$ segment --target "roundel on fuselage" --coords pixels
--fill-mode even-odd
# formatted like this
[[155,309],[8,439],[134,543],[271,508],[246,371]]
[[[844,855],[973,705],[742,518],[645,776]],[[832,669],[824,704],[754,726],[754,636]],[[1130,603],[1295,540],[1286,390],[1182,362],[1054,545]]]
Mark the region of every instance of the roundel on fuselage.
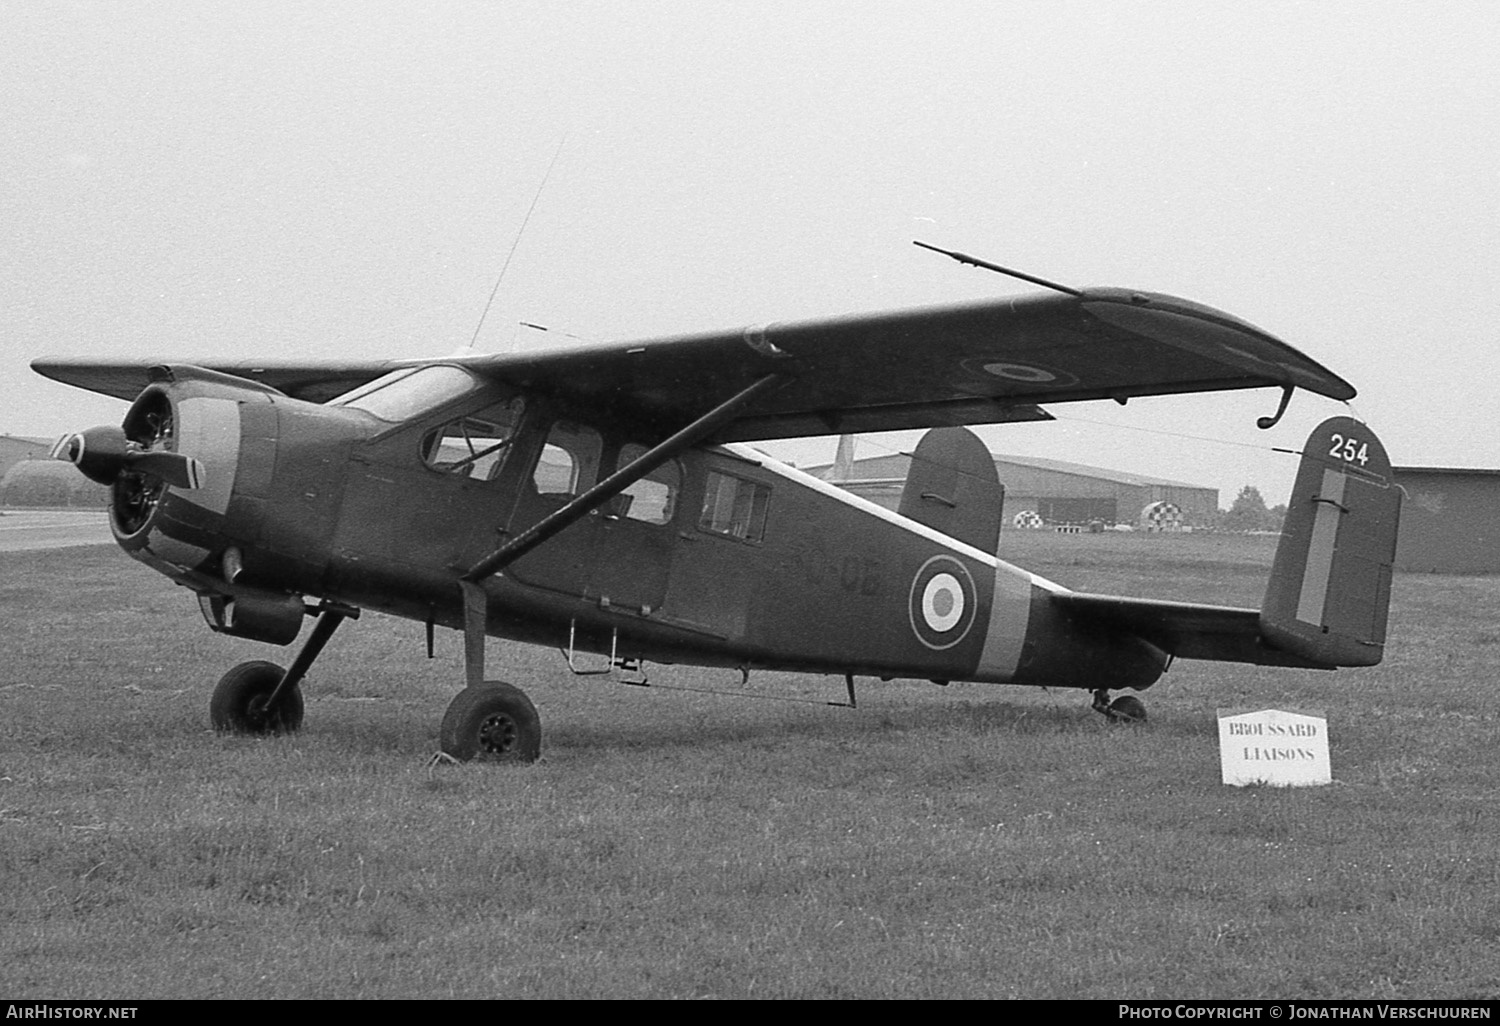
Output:
[[956,645],[968,634],[977,613],[977,595],[972,576],[962,562],[950,556],[940,555],[928,559],[914,576],[909,595],[909,617],[912,628],[918,639],[928,648],[942,650]]

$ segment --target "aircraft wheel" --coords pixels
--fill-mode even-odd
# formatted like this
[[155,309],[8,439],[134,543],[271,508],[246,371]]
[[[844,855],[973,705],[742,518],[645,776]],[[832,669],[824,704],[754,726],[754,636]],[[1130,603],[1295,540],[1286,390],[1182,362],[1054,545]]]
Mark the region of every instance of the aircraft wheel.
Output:
[[265,661],[251,661],[237,665],[224,675],[215,688],[210,703],[210,717],[215,729],[222,732],[262,735],[294,732],[300,728],[304,713],[304,703],[299,687],[294,686],[284,693],[275,708],[268,707],[267,701],[286,672],[279,665]]
[[1108,707],[1107,714],[1111,721],[1131,723],[1144,723],[1147,719],[1146,708],[1141,700],[1133,696],[1126,695],[1115,699]]
[[443,752],[460,761],[475,759],[498,762],[533,762],[539,758],[541,743],[540,718],[535,707],[523,691],[507,683],[487,682],[461,691],[448,706],[440,730],[440,747]]

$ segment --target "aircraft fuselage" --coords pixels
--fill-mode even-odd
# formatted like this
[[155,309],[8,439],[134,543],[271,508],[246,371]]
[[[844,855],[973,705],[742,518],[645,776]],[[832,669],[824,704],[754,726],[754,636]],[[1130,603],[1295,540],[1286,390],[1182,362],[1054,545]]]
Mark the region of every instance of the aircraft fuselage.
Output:
[[[665,662],[923,679],[1005,682],[1094,689],[1150,686],[1168,662],[1165,653],[1128,631],[1082,630],[1050,600],[1059,586],[739,445],[689,448],[484,582],[491,635]],[[622,423],[606,410],[574,410],[542,394],[474,380],[454,396],[392,420],[359,407],[305,403],[267,389],[187,376],[155,385],[131,409],[138,439],[148,411],[170,405],[174,446],[204,465],[207,483],[196,491],[163,486],[147,517],[112,515],[116,538],[128,552],[205,597],[205,612],[214,628],[285,644],[305,595],[455,628],[464,626],[459,577],[492,551],[661,439],[648,425]]]

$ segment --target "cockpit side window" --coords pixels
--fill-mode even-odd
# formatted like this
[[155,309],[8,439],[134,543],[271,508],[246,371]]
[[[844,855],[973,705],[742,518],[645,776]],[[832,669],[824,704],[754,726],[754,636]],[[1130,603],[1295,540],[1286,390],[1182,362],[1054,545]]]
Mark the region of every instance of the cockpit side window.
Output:
[[[669,460],[626,488],[621,494],[629,499],[621,504],[625,518],[658,525],[667,524],[673,518],[682,481],[682,467],[676,460]],[[622,468],[647,453],[646,446],[634,443],[626,443],[621,447],[616,469]]]
[[511,443],[522,409],[522,399],[514,398],[476,413],[458,418],[428,432],[422,437],[421,448],[424,463],[435,471],[482,480],[493,480],[497,477]]
[[597,482],[603,444],[599,432],[587,426],[560,419],[553,424],[534,473],[533,479],[539,494],[577,496]]
[[468,371],[453,365],[433,365],[395,371],[331,400],[329,405],[363,410],[386,422],[400,422],[466,394],[479,386],[477,379]]

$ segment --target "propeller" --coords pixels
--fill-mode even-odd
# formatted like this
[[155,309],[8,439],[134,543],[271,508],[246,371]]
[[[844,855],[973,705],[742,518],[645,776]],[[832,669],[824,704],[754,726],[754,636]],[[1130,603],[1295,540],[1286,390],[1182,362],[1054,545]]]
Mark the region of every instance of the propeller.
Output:
[[206,478],[204,468],[199,460],[168,450],[145,449],[128,439],[123,428],[103,426],[64,436],[55,443],[50,453],[51,457],[71,462],[87,477],[102,484],[113,484],[122,473],[131,472],[150,476],[174,486],[185,489],[199,489]]

